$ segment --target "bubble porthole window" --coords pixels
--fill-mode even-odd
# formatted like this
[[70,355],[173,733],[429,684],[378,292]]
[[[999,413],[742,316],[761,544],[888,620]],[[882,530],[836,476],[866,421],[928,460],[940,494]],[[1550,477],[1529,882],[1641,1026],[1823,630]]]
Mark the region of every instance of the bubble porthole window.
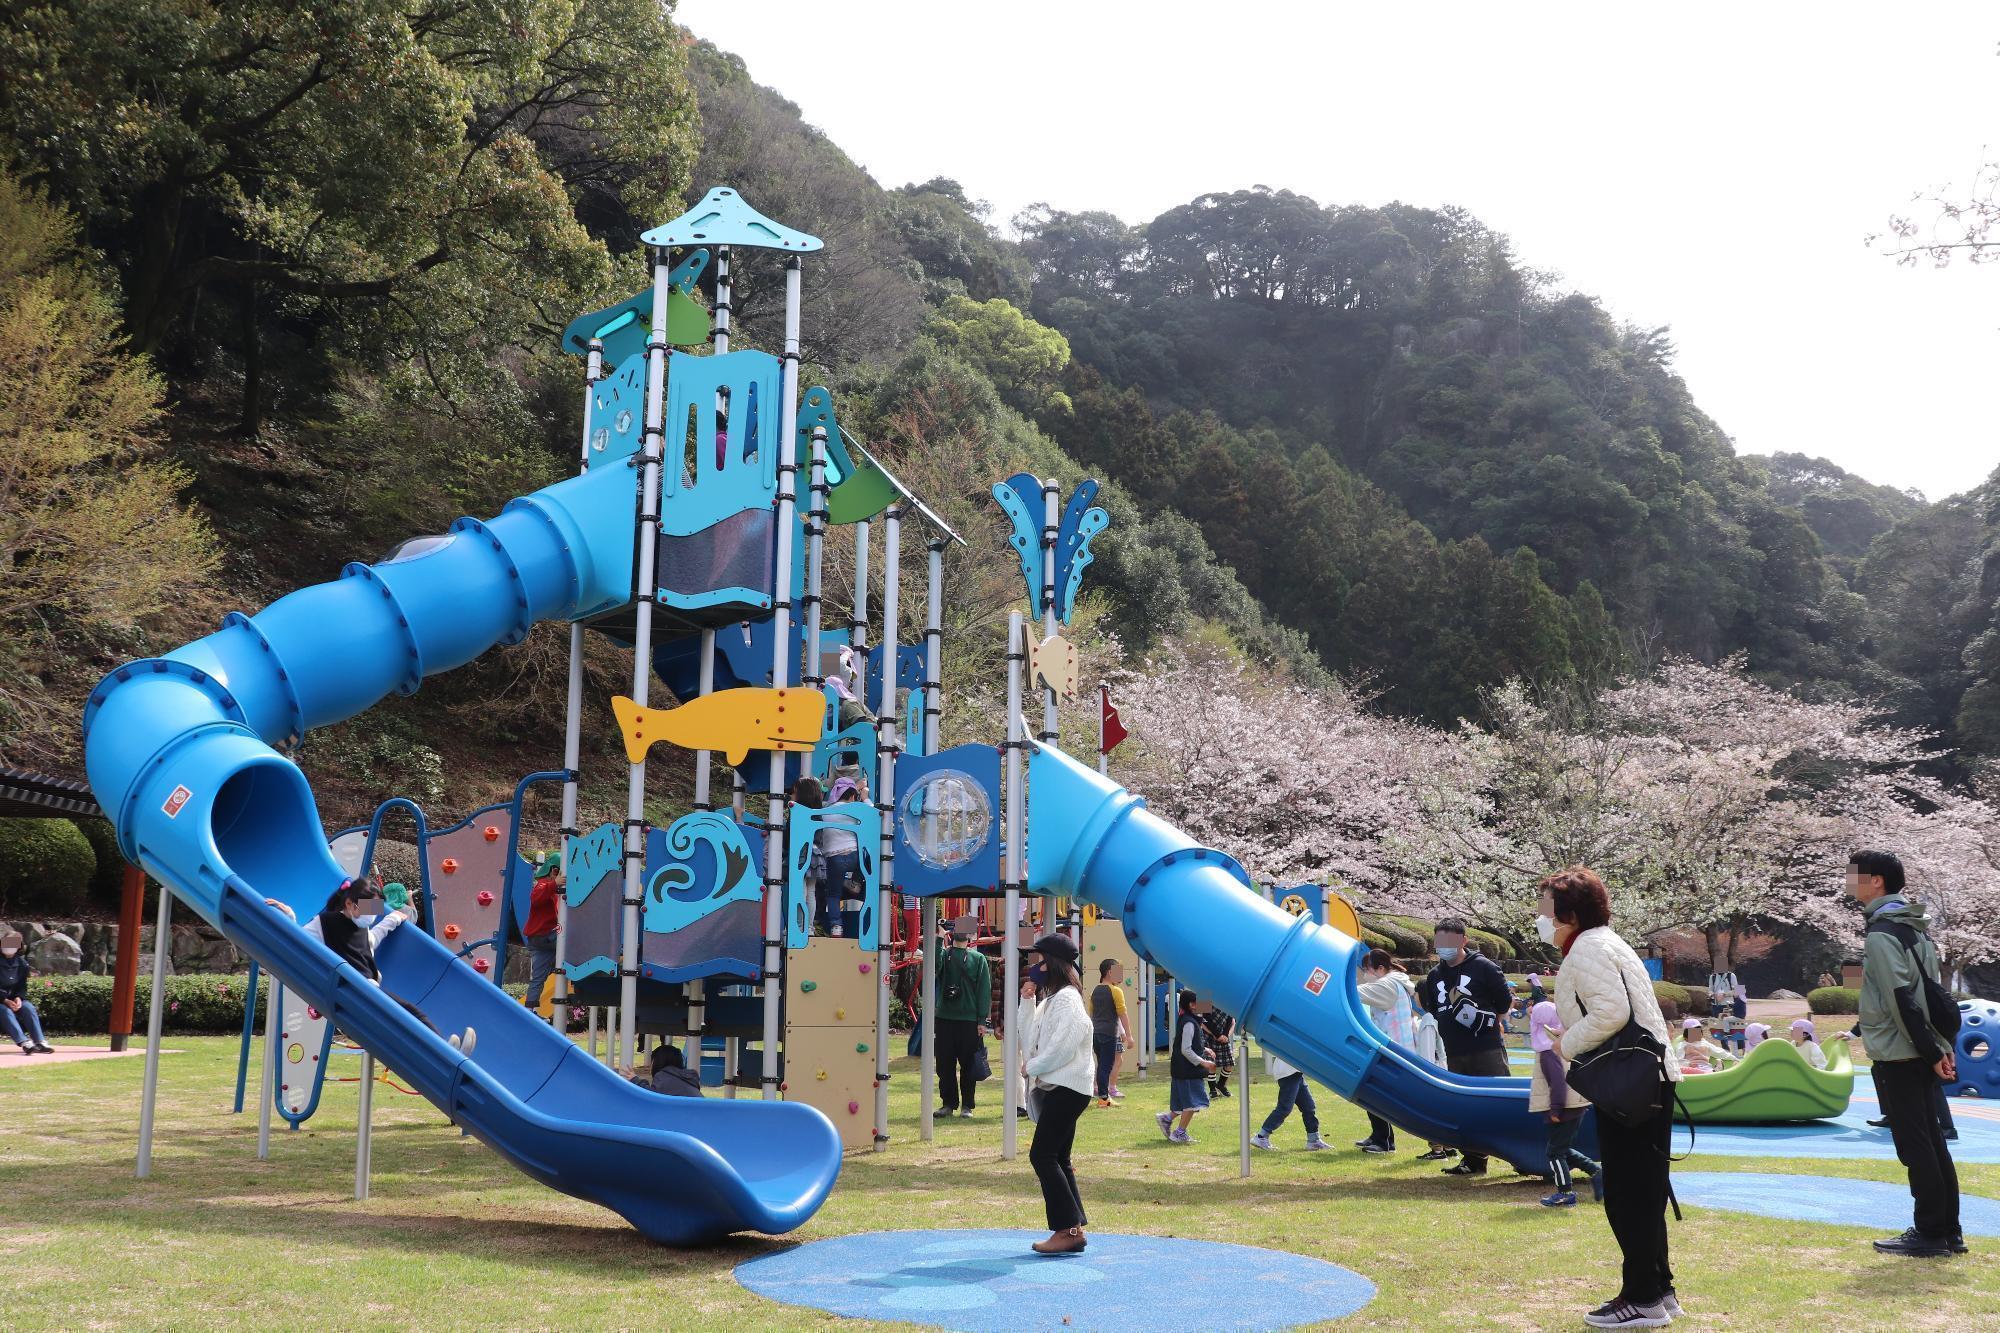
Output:
[[945,768],[927,776],[905,793],[898,815],[908,846],[922,864],[935,871],[949,870],[967,864],[985,848],[993,829],[993,807],[986,790],[968,774]]

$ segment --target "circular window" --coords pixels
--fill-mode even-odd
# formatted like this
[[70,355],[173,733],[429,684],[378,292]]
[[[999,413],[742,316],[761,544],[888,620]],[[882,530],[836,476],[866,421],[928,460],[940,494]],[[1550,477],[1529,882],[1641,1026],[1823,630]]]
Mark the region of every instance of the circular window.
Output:
[[386,558],[378,563],[388,565],[416,559],[444,548],[455,540],[455,534],[416,536],[403,542]]
[[972,777],[960,771],[945,769],[930,774],[905,793],[898,815],[907,843],[920,862],[931,870],[948,870],[967,864],[987,846],[993,827],[993,805],[986,791]]

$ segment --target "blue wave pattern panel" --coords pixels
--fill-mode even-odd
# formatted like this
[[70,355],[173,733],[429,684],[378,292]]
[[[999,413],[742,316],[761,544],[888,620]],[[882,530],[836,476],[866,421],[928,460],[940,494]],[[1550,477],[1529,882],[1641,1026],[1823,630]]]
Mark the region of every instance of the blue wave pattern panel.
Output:
[[947,749],[934,756],[902,756],[897,765],[897,812],[895,828],[895,890],[921,897],[969,891],[990,892],[999,889],[1001,838],[999,823],[1000,753],[993,745],[968,744]]
[[572,842],[570,867],[565,887],[567,910],[564,947],[564,967],[572,983],[599,974],[615,974],[618,967],[623,846],[619,826],[608,822],[579,836]]
[[761,831],[749,829],[720,812],[693,812],[666,828],[649,831],[639,966],[644,977],[673,984],[717,975],[760,979],[763,840]]
[[[808,910],[807,877],[819,830],[836,827],[856,836],[864,893],[855,940],[860,951],[873,952],[878,948],[880,875],[878,858],[881,836],[881,815],[873,806],[855,800],[817,809],[793,805],[788,816],[789,848],[785,912],[788,948],[804,948],[811,938],[811,916]],[[820,892],[839,892],[835,885],[822,885]]]

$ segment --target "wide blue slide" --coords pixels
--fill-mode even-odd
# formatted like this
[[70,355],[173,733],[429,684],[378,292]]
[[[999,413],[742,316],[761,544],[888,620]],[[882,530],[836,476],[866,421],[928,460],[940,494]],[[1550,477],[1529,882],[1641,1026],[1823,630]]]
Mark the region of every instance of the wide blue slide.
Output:
[[[84,716],[88,777],[128,856],[460,1124],[540,1183],[612,1209],[653,1240],[690,1245],[738,1230],[785,1233],[812,1217],[837,1179],[841,1150],[836,1130],[817,1109],[798,1103],[667,1098],[627,1083],[413,926],[394,931],[378,952],[383,988],[377,988],[264,900],[283,902],[302,920],[319,912],[341,879],[304,774],[284,753],[308,730],[356,715],[392,692],[413,693],[424,677],[462,665],[497,644],[517,642],[541,619],[583,620],[631,601],[635,484],[629,461],[600,467],[512,502],[490,522],[461,518],[447,535],[411,541],[378,565],[350,564],[335,581],[291,593],[252,618],[232,613],[219,631],[165,655],[120,666],[94,690]],[[466,1058],[390,997],[414,1003],[445,1034],[476,1028],[476,1052]]]
[[[1351,1101],[1417,1137],[1500,1158],[1530,1175],[1546,1172],[1546,1123],[1528,1110],[1529,1079],[1454,1075],[1388,1040],[1359,1001],[1355,979],[1366,947],[1338,930],[1290,915],[1256,891],[1241,867],[1225,854],[1202,847],[1146,809],[1141,799],[1053,747],[1030,742],[1030,889],[1079,897],[1118,918],[1135,949],[1241,1022],[1263,1046]],[[1594,1114],[1586,1116],[1577,1146],[1588,1153],[1594,1146]]]

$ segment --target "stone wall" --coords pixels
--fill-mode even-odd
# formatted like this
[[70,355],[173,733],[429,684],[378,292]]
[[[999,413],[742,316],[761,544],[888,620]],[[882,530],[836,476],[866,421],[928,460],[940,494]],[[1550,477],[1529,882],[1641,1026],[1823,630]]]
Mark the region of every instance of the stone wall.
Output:
[[[115,969],[120,928],[114,923],[43,922],[0,922],[0,934],[10,927],[22,933],[31,965],[41,975],[72,975],[82,972],[110,975]],[[173,925],[169,935],[168,970],[174,974],[195,973],[239,974],[247,970],[248,958],[206,924]],[[140,971],[150,972],[155,930],[150,924],[140,928]]]

